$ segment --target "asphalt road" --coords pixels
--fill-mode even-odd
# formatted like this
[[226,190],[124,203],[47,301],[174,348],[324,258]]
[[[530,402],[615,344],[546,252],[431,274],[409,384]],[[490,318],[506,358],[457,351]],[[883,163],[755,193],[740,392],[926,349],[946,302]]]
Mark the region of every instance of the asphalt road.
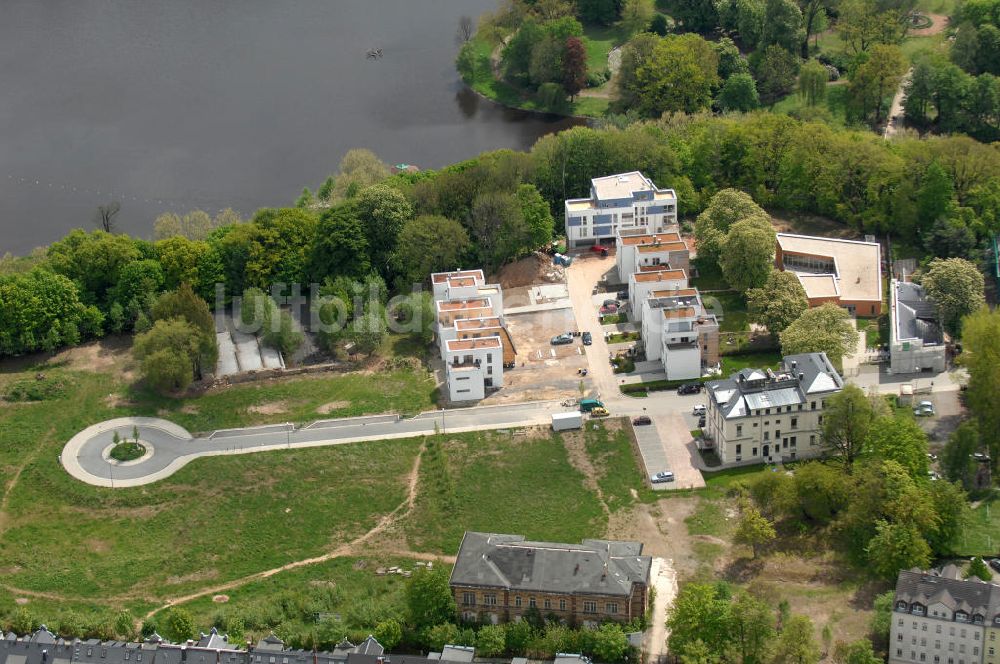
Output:
[[[65,470],[78,479],[99,486],[120,487],[137,486],[154,482],[172,474],[192,460],[204,456],[251,453],[270,450],[301,448],[410,437],[433,434],[549,424],[551,413],[566,409],[553,401],[424,412],[412,418],[401,418],[395,414],[318,421],[302,427],[286,424],[216,431],[196,437],[170,422],[149,418],[123,418],[97,424],[79,433],[66,445],[60,458]],[[138,430],[139,438],[153,453],[133,462],[118,463],[108,459],[107,454],[116,432],[121,438],[132,438],[134,429]]]

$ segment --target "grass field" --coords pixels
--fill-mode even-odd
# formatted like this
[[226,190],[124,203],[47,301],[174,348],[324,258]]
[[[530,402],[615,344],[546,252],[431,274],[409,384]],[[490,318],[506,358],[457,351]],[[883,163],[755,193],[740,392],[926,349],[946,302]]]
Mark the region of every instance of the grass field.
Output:
[[735,291],[718,291],[704,295],[706,307],[713,311],[717,311],[716,305],[721,309],[722,319],[720,323],[720,332],[741,332],[749,329],[746,298],[742,293]]
[[956,545],[957,553],[964,556],[980,555],[987,556],[996,556],[1000,548],[1000,503],[995,496],[981,502],[976,508],[972,510],[968,521],[965,525]]
[[621,39],[618,29],[611,27],[589,25],[585,27],[583,42],[587,52],[587,67],[590,72],[604,71],[608,69],[608,54],[615,46],[621,43]]
[[563,435],[568,438],[584,437],[583,455],[571,459],[560,435],[521,435],[511,432],[481,432],[442,437],[424,460],[415,509],[404,525],[408,544],[413,550],[450,554],[456,553],[464,530],[519,533],[531,538],[571,542],[603,533],[608,521],[602,500],[588,483],[588,475],[593,478],[609,511],[619,510],[635,503],[629,489],[638,488],[640,499],[652,499],[652,491],[643,488],[643,480],[625,432],[610,433],[601,427]]
[[[10,383],[32,379],[39,371],[68,385],[64,393],[41,403],[0,403],[0,466],[8,491],[0,505],[0,616],[13,611],[15,598],[27,599],[30,612],[56,621],[65,614],[102,615],[126,606],[137,617],[173,598],[208,591],[191,605],[202,626],[215,613],[242,612],[245,624],[300,623],[313,613],[342,613],[344,629],[358,629],[397,605],[398,581],[353,566],[396,564],[420,553],[455,553],[465,529],[505,531],[564,542],[604,536],[610,515],[656,497],[646,489],[627,434],[613,423],[559,437],[546,431],[473,433],[197,460],[164,481],[131,490],[98,489],[73,480],[62,470],[57,458],[66,440],[88,424],[129,413],[160,414],[195,430],[315,416],[316,407],[337,403],[331,414],[418,409],[429,404],[431,386],[422,371],[353,374],[272,381],[211,392],[198,399],[159,402],[127,391],[130,364],[122,350],[95,345],[73,351],[66,360],[39,365],[24,361],[0,365],[0,393]],[[254,574],[343,549],[346,558],[312,564],[260,580]],[[412,512],[405,511],[411,472],[422,444],[426,444]],[[387,530],[357,549],[344,547],[396,511]],[[218,586],[249,577],[222,592],[232,598],[223,606],[210,600]],[[284,413],[259,407],[283,403]]]
[[742,355],[722,356],[721,361],[722,375],[726,376],[746,368],[762,369],[769,368],[775,368],[782,358],[780,351],[770,351],[768,352],[751,353]]
[[[847,83],[837,82],[828,84],[826,88],[826,97],[818,106],[827,110],[832,124],[836,126],[845,126],[847,111]],[[771,110],[776,113],[793,114],[805,109],[805,101],[796,91],[789,95],[775,103]]]

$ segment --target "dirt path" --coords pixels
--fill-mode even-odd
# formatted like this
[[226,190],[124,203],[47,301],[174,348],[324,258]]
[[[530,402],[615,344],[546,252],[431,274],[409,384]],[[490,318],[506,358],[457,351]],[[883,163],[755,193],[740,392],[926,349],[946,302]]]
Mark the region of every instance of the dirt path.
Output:
[[648,662],[662,662],[667,654],[667,638],[669,634],[665,624],[668,610],[672,605],[678,590],[677,575],[673,568],[672,560],[657,557],[652,560],[651,573],[651,578],[655,593],[652,610],[652,618],[643,640],[643,648]]
[[[905,88],[910,79],[912,68],[906,72],[902,78],[892,101],[884,133],[884,138],[889,139],[893,137],[902,126],[903,105],[905,98]],[[898,116],[899,120],[895,120]]]
[[[383,532],[399,519],[409,513],[415,504],[421,463],[425,447],[421,446],[408,477],[408,490],[406,499],[391,512],[383,516],[373,528],[355,539],[319,556],[291,562],[279,567],[259,572],[181,596],[169,599],[163,604],[148,612],[144,617],[148,620],[160,612],[178,604],[182,604],[205,596],[218,594],[244,585],[248,583],[268,578],[282,572],[327,561],[356,553],[356,547],[370,540]],[[420,557],[428,554],[417,554],[401,551],[397,554],[413,557]],[[430,559],[439,559],[437,556]]]

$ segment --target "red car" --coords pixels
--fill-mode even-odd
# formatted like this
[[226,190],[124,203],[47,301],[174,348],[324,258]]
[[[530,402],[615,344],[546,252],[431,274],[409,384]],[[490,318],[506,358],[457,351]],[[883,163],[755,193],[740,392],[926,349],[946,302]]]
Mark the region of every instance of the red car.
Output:
[[598,253],[603,257],[608,255],[608,248],[599,244],[595,244],[589,249],[592,251]]
[[616,314],[618,311],[618,306],[613,304],[607,304],[600,307],[599,312],[602,315]]

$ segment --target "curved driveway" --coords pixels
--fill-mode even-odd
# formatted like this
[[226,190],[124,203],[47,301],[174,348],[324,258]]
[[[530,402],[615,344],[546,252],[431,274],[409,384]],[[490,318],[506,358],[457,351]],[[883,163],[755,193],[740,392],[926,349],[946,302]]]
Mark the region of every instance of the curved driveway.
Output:
[[[240,429],[219,430],[203,436],[194,437],[183,428],[166,420],[142,417],[125,417],[98,423],[76,434],[64,447],[59,459],[65,470],[78,480],[97,486],[116,488],[133,487],[152,483],[169,476],[198,457],[253,453],[273,450],[324,446],[364,441],[413,437],[441,432],[460,432],[548,424],[552,413],[564,410],[556,400],[518,404],[424,412],[412,418],[403,419],[396,415],[378,415],[318,421],[302,427],[291,424],[280,424]],[[156,453],[140,461],[120,464],[104,459],[103,451],[113,442],[115,432],[122,438],[133,438],[133,427],[138,429],[140,441],[154,448]]]

